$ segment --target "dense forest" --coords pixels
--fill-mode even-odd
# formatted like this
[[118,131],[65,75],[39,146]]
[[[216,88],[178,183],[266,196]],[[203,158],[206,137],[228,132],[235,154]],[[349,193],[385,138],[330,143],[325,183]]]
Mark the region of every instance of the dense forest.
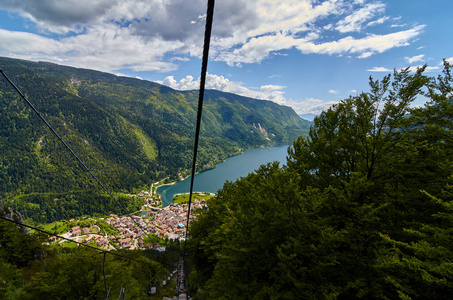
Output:
[[[73,68],[49,63],[0,58],[0,66],[64,140],[106,186],[113,191],[128,210],[137,210],[141,204],[138,200],[121,196],[136,189],[149,187],[151,183],[164,178],[177,179],[178,174],[190,168],[191,163],[198,97],[198,91],[179,92],[156,83],[89,70]],[[0,154],[0,197],[3,202],[19,210],[28,221],[41,223],[88,214],[118,212],[118,206],[99,190],[99,186],[78,163],[3,77],[0,81]],[[205,96],[198,160],[198,171],[211,167],[229,156],[244,150],[256,147],[290,143],[299,136],[308,133],[310,123],[301,119],[291,108],[278,105],[270,101],[257,100],[221,92],[207,90]]]
[[[275,163],[262,166],[257,172],[235,182],[228,182],[191,226],[189,245],[193,267],[190,279],[199,299],[447,299],[453,294],[453,214],[452,166],[453,158],[453,82],[450,65],[445,61],[443,74],[433,78],[424,74],[424,67],[412,74],[408,69],[394,72],[380,80],[370,79],[370,91],[345,99],[316,117],[308,136],[297,139],[289,148],[287,165],[282,167]],[[413,100],[427,98],[425,107],[413,107]]]

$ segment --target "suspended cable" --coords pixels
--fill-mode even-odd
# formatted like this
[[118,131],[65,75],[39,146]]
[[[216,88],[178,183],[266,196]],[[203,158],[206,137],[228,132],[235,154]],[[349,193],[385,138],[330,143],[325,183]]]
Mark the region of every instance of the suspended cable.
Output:
[[187,218],[186,233],[185,237],[187,241],[188,233],[189,221],[191,206],[193,191],[194,180],[196,168],[196,163],[198,147],[200,128],[201,124],[202,108],[204,96],[205,84],[207,69],[210,39],[212,27],[213,14],[214,4],[215,0],[208,0],[208,4],[206,24],[204,44],[202,66],[200,81],[200,86],[197,117],[195,137],[193,155],[192,167],[188,208]]
[[[132,217],[130,214],[113,195],[105,186],[94,174],[86,165],[75,153],[58,133],[54,129],[40,113],[14,83],[6,74],[1,68],[0,72],[4,77],[10,84],[26,102],[28,105],[34,112],[45,124],[51,131],[60,141],[65,147],[76,159],[83,167],[95,180],[102,188],[116,203],[122,210],[138,227],[144,230]],[[152,238],[147,234],[148,238]]]
[[78,242],[57,234],[46,231],[33,226],[27,225],[23,223],[1,216],[0,215],[0,219],[2,219],[16,224],[17,225],[25,227],[43,233],[63,239],[70,242],[75,243],[79,246],[83,246],[86,247],[102,252],[114,255],[120,257],[132,260],[134,260],[133,258],[129,257],[116,253],[112,252],[108,252],[103,249],[91,246],[87,244],[81,243]]
[[[193,155],[192,168],[189,197],[187,216],[186,230],[185,239],[185,246],[188,237],[189,225],[192,199],[193,191],[194,180],[196,168],[196,163],[200,130],[201,124],[202,110],[204,95],[208,60],[211,35],[215,0],[208,0],[207,9],[207,14],[204,41],[202,63],[200,82],[200,86],[199,95],[197,116],[195,137]],[[189,295],[188,269],[189,268],[185,267],[186,275],[186,287],[187,295]]]
[[[187,241],[188,235],[194,181],[198,148],[200,129],[201,125],[202,109],[204,96],[207,67],[211,34],[215,0],[208,0],[207,9],[207,14],[204,41],[202,64],[200,82],[200,86],[198,106],[193,155],[189,198],[187,216],[185,242]],[[20,90],[9,78],[1,68],[0,71],[5,78],[25,101],[28,105],[62,143],[66,148],[95,180],[102,188],[117,204],[121,208],[125,214],[129,216],[137,226],[141,228],[141,226],[134,220],[130,214],[85,164],[75,153],[57,132],[53,128]],[[0,218],[17,224],[23,226],[73,242],[96,250],[104,252],[104,260],[105,258],[105,250],[79,243],[61,236],[18,222],[1,217]],[[130,259],[131,258],[114,253],[108,253]],[[188,295],[188,277],[186,274],[187,290]],[[123,289],[120,293],[120,297],[124,291]],[[186,273],[188,269],[189,268],[185,268]]]

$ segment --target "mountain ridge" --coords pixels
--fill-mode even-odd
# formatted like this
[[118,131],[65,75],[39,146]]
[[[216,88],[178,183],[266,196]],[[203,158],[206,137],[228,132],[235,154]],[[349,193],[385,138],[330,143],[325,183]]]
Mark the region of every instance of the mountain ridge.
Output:
[[[149,186],[150,182],[169,176],[174,179],[190,168],[198,95],[197,91],[177,91],[157,83],[90,70],[63,66],[51,63],[33,62],[0,57],[0,66],[73,149],[110,189],[125,193],[139,187]],[[47,222],[66,216],[101,211],[92,207],[96,204],[87,200],[89,190],[96,185],[76,165],[75,161],[24,103],[5,80],[0,80],[0,101],[2,116],[0,134],[0,149],[4,154],[1,159],[0,184],[0,194],[7,204],[16,204],[25,217]],[[264,100],[259,100],[213,90],[206,90],[203,111],[198,159],[199,170],[216,164],[232,154],[248,149],[263,146],[287,144],[299,136],[307,133],[310,125],[298,117],[292,109]],[[50,215],[46,210],[55,205],[54,199],[66,199],[66,208],[72,205],[71,213],[60,211]],[[65,194],[71,191],[79,191],[76,197],[83,198],[89,208],[82,208]],[[36,214],[43,206],[46,215],[38,218]],[[111,205],[106,203],[104,209],[110,209]]]

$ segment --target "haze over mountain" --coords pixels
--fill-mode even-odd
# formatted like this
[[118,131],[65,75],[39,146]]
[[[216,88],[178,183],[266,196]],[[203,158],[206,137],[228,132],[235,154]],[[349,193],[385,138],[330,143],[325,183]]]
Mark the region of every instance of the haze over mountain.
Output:
[[316,114],[311,113],[307,113],[305,114],[300,114],[299,116],[304,119],[309,121],[313,121],[316,116]]
[[[0,58],[0,66],[13,81],[17,84],[47,120],[106,185],[116,191],[127,192],[134,188],[148,186],[151,182],[169,176],[173,178],[190,167],[198,96],[198,91],[177,91],[156,83],[89,70],[62,66],[49,63]],[[91,181],[64,148],[3,78],[0,82],[1,120],[0,147],[2,152],[1,193],[11,203],[19,203],[25,217],[30,217],[39,211],[39,207],[49,207],[59,197],[45,193],[61,193],[73,190],[84,191],[93,187]],[[270,101],[258,100],[207,89],[205,94],[198,162],[199,170],[212,166],[234,153],[256,147],[289,143],[299,136],[307,133],[310,123],[302,119],[289,107],[281,106]],[[89,213],[95,207],[81,205],[77,200],[71,209],[41,216],[40,221],[48,221],[76,214]],[[32,201],[39,206],[24,205]],[[105,209],[99,206],[96,210]]]

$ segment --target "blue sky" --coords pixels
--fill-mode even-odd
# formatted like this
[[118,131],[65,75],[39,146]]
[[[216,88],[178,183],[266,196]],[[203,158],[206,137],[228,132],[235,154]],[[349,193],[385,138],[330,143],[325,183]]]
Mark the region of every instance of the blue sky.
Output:
[[[206,87],[271,101],[293,107],[298,114],[310,113],[317,114],[334,103],[362,91],[368,91],[368,77],[379,78],[397,69],[428,64],[427,73],[434,76],[441,71],[442,58],[453,62],[453,0],[389,0],[385,1],[363,0],[217,0],[215,8],[207,83]],[[0,56],[50,62],[92,69],[159,82],[179,90],[198,89],[199,82],[206,4],[205,0],[10,0],[0,0]]]

